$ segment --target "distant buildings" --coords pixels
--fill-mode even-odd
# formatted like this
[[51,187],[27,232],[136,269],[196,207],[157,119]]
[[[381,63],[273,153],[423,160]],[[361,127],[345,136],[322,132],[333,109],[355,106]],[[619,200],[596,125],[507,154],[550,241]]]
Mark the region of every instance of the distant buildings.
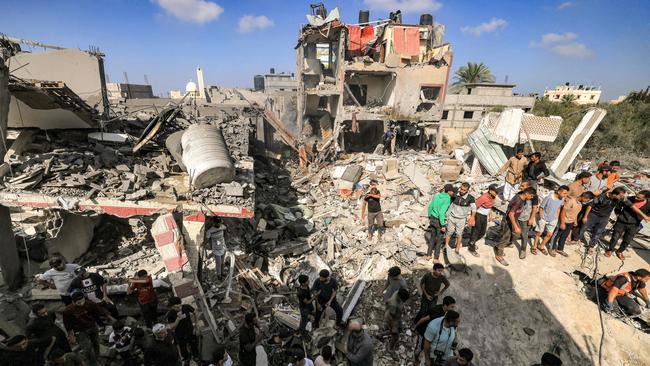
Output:
[[180,90],[171,90],[169,93],[169,98],[174,99],[182,99],[188,92],[191,97],[197,99],[201,99],[209,102],[209,96],[207,92],[203,76],[202,68],[199,65],[196,70],[197,80],[198,83],[195,83],[191,80],[187,83],[185,89],[185,93]]
[[274,68],[271,68],[269,73],[264,75],[255,75],[254,80],[254,90],[257,91],[271,92],[284,91],[297,91],[297,82],[293,74],[283,73],[276,74]]
[[112,101],[126,99],[154,98],[153,90],[151,85],[139,84],[115,83],[106,83],[106,87],[108,99]]
[[601,91],[599,86],[577,85],[572,85],[568,82],[563,85],[556,86],[555,89],[546,89],[544,92],[544,98],[554,102],[562,102],[566,95],[570,95],[574,96],[573,103],[581,105],[592,104],[596,104],[599,102]]
[[485,114],[492,111],[499,111],[506,108],[518,108],[528,112],[532,109],[535,102],[535,97],[531,96],[518,96],[513,93],[514,84],[507,84],[481,83],[479,84],[465,84],[458,94],[447,94],[444,103],[441,124],[445,132],[445,136],[449,143],[462,143],[465,135],[475,129]]

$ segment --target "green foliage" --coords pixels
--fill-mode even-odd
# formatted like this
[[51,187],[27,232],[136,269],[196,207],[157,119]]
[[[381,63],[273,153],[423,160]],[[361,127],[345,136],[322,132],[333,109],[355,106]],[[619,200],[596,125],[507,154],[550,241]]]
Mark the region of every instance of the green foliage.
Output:
[[564,104],[573,104],[576,99],[576,96],[572,94],[566,94],[562,96],[561,101]]
[[[650,100],[644,101],[642,97],[632,102],[625,102],[617,104],[602,104],[597,107],[606,109],[607,114],[581,152],[581,155],[585,158],[598,160],[602,158],[624,160],[634,157],[649,157],[650,145]],[[577,105],[573,103],[562,103],[552,102],[546,99],[542,99],[535,102],[532,113],[539,116],[560,116],[564,119],[557,139],[552,143],[537,143],[536,147],[549,156],[556,156],[564,146],[584,115],[588,107]]]
[[482,63],[478,63],[468,62],[468,64],[460,67],[455,71],[454,76],[454,81],[453,85],[459,85],[471,83],[493,83],[495,79],[488,67]]

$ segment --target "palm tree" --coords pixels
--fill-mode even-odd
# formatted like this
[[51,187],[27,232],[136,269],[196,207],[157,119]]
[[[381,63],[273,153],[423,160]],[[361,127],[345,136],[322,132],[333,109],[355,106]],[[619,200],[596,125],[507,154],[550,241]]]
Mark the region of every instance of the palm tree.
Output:
[[561,99],[562,104],[567,105],[573,104],[576,99],[577,99],[575,95],[571,94],[564,94]]
[[453,85],[459,85],[473,83],[494,83],[495,79],[488,67],[482,63],[478,63],[468,62],[468,64],[460,67],[455,71],[454,76],[454,81]]

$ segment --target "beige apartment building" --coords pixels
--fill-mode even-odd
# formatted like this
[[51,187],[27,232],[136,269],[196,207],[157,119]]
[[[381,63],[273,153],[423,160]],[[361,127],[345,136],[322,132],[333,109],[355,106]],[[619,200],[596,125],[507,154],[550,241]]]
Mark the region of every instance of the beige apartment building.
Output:
[[554,102],[562,102],[565,95],[571,95],[575,96],[574,103],[579,105],[598,104],[601,93],[600,86],[580,85],[572,85],[568,82],[563,85],[556,86],[555,89],[545,89],[544,94],[544,98]]

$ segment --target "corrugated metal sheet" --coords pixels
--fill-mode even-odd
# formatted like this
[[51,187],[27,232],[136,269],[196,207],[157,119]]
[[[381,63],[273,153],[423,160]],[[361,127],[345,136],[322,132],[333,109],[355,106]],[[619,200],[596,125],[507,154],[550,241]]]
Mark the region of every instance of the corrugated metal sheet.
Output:
[[504,165],[507,159],[500,145],[489,140],[491,133],[487,127],[483,125],[481,125],[473,132],[468,137],[468,141],[471,148],[475,155],[479,160],[482,166],[492,175],[496,174],[500,168]]

